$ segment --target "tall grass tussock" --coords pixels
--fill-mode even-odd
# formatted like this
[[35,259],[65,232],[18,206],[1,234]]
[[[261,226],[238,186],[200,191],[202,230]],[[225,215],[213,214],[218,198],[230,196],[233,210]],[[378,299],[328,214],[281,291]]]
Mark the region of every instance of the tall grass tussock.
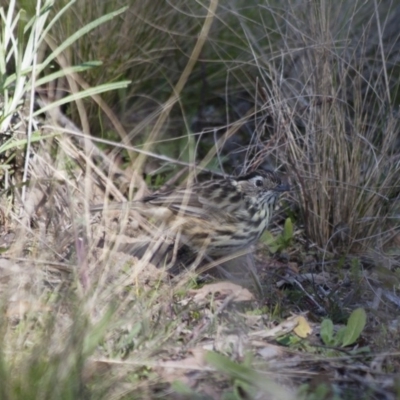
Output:
[[[371,348],[389,351],[397,346],[393,310],[398,307],[400,149],[399,134],[399,43],[397,25],[400,9],[390,2],[265,0],[261,2],[214,0],[202,2],[148,0],[132,1],[6,1],[0,8],[0,307],[0,399],[49,399],[258,398],[289,399],[304,398],[304,384],[312,382],[313,363],[326,363],[329,356],[304,340],[293,349],[304,364],[297,363],[278,339],[254,339],[256,333],[268,331],[302,307],[288,309],[284,293],[275,288],[276,264],[301,274],[311,256],[315,267],[312,273],[329,272],[335,284],[348,277],[346,267],[361,265],[362,294],[344,311],[362,306],[371,310],[370,334]],[[243,173],[256,167],[277,169],[289,179],[292,188],[271,227],[273,233],[282,231],[281,221],[290,217],[295,227],[280,256],[264,249],[254,263],[264,294],[258,297],[243,288],[221,300],[223,289],[203,293],[209,276],[194,269],[200,264],[206,272],[216,263],[182,262],[180,274],[170,275],[163,259],[156,262],[148,250],[140,259],[118,249],[139,237],[130,234],[139,227],[156,243],[164,239],[155,233],[157,222],[132,214],[93,215],[88,210],[95,204],[137,199],[153,192],[205,179]],[[329,386],[340,399],[367,387],[377,397],[380,385],[348,379]],[[244,309],[233,300],[238,293],[248,296]],[[398,360],[392,358],[387,372],[398,372]],[[370,285],[368,270],[377,271],[376,286]],[[394,394],[396,381],[391,377],[387,398]],[[270,363],[269,351],[277,352]],[[274,271],[264,279],[266,268]],[[318,294],[312,301],[323,303]]]

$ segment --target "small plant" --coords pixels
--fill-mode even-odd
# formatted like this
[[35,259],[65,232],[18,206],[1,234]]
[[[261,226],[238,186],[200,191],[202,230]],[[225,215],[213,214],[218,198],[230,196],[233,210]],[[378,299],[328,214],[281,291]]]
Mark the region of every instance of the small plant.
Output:
[[352,312],[349,318],[346,326],[338,330],[335,335],[333,323],[330,319],[326,319],[322,321],[320,334],[322,340],[326,345],[338,347],[345,347],[354,344],[358,339],[365,326],[366,322],[366,313],[364,309],[358,308]]
[[285,222],[283,232],[279,236],[275,237],[267,230],[263,235],[262,241],[268,246],[269,250],[272,254],[284,250],[290,246],[292,242],[293,234],[293,224],[290,218],[287,218]]

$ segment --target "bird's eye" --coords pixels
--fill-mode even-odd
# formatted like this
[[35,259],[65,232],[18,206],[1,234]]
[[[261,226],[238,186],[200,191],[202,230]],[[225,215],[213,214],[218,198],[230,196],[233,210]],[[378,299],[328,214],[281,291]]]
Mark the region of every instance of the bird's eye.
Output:
[[255,184],[258,188],[259,187],[263,186],[263,182],[262,179],[259,179],[255,180]]

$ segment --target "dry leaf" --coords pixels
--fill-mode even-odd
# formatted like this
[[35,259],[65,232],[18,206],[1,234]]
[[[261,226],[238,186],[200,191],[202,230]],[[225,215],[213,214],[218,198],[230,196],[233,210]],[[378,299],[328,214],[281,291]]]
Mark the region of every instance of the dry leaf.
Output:
[[294,329],[295,334],[300,337],[303,338],[305,338],[312,333],[312,329],[308,322],[304,316],[298,316],[297,318],[298,324]]
[[253,294],[248,290],[238,285],[231,282],[225,281],[221,281],[213,284],[205,285],[199,289],[189,291],[189,295],[193,295],[193,301],[199,304],[204,304],[209,301],[208,297],[212,295],[215,298],[219,299],[223,299],[229,296],[232,296],[232,301],[236,302],[245,301],[250,301],[254,300]]
[[268,330],[266,330],[254,332],[249,333],[249,336],[253,337],[264,338],[270,338],[277,337],[290,332],[293,331],[298,324],[298,319],[297,321],[298,316],[291,316],[286,320],[281,323],[277,326]]

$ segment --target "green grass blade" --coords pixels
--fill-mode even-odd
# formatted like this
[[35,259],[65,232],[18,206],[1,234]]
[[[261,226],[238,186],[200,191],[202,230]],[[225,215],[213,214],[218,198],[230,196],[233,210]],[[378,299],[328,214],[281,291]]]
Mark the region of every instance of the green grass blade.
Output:
[[[0,147],[0,154],[8,150],[16,147],[23,146],[27,144],[27,139],[24,139],[16,140],[11,139],[7,141],[1,146]],[[57,133],[46,135],[42,135],[37,131],[32,134],[30,141],[31,143],[43,140],[54,137],[59,135],[59,133]]]
[[[61,70],[45,76],[39,79],[35,83],[36,88],[47,83],[57,79],[71,74],[85,71],[95,67],[101,66],[103,63],[100,61],[92,61],[86,63],[61,69]],[[27,90],[30,90],[31,86],[30,83],[27,87]]]
[[105,15],[88,24],[79,30],[74,34],[68,38],[57,48],[52,52],[42,64],[43,68],[50,64],[55,58],[67,48],[80,38],[88,33],[95,28],[127,10],[128,7],[124,7],[116,11]]
[[36,116],[53,108],[87,97],[93,96],[107,91],[120,89],[125,88],[130,84],[130,81],[121,81],[123,82],[111,83],[101,85],[82,91],[73,94],[59,100],[51,103],[33,113],[33,116]]

